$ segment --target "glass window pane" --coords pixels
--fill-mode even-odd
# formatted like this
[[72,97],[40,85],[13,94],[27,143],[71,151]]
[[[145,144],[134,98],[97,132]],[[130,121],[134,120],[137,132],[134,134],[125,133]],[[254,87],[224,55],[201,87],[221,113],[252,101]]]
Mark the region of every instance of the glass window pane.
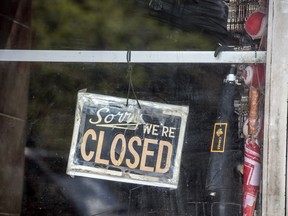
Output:
[[[31,79],[29,95],[28,124],[28,139],[25,151],[26,160],[24,193],[22,214],[27,215],[48,213],[90,215],[123,215],[132,214],[178,215],[183,214],[206,215],[214,209],[219,209],[218,201],[210,200],[205,186],[214,124],[219,114],[219,105],[222,99],[223,81],[230,69],[230,65],[192,64],[134,64],[132,80],[137,97],[142,100],[172,104],[189,106],[189,115],[182,156],[178,189],[175,190],[80,177],[72,178],[65,174],[72,136],[77,92],[82,89],[86,88],[88,92],[126,98],[130,79],[127,72],[128,64],[58,64],[40,63],[31,65]],[[233,150],[230,163],[233,168],[230,178],[234,179],[233,186],[233,194],[231,207],[225,207],[231,211],[241,211],[242,195],[242,175],[237,168],[242,161],[243,141],[238,135],[237,115],[233,113],[234,119],[230,121],[233,125],[233,135],[237,143],[231,144]],[[239,88],[236,92],[239,99]]]
[[[44,4],[40,1],[33,1],[33,10],[32,23],[34,34],[34,49],[86,49],[109,50],[128,50],[126,49],[136,50],[213,50],[217,45],[216,39],[204,32],[199,28],[194,28],[184,16],[180,14],[176,18],[178,23],[172,25],[171,20],[174,15],[172,2],[167,2],[167,13],[163,14],[165,17],[161,18],[157,12],[153,8],[149,7],[149,1],[113,1],[109,0],[104,2],[100,1],[54,1],[49,4]],[[187,11],[191,14],[197,9],[191,8],[192,11]]]
[[[79,215],[223,215],[241,215],[243,210],[253,212],[254,204],[258,215],[261,205],[261,192],[259,188],[261,164],[264,81],[264,65],[246,64],[236,65],[238,82],[234,82],[234,75],[227,76],[232,66],[225,64],[117,64],[40,63],[1,62],[0,86],[1,102],[0,123],[1,140],[2,164],[5,175],[0,181],[4,186],[0,196],[6,198],[1,203],[7,213],[17,214],[21,211],[23,215],[44,214]],[[266,45],[265,26],[265,1],[251,0],[245,2],[216,0],[190,1],[167,0],[101,1],[84,0],[62,1],[51,0],[48,5],[40,1],[16,0],[1,2],[0,13],[0,48],[5,49],[91,50],[215,50],[222,44],[221,51],[234,50],[236,45],[236,50],[265,50]],[[166,104],[189,106],[189,113],[181,160],[179,185],[177,190],[81,177],[72,178],[66,174],[69,153],[73,131],[77,94],[79,90],[84,89],[91,93],[126,98],[129,90],[128,66],[133,66],[131,81],[138,99]],[[258,19],[256,30],[244,28],[249,17],[255,11]],[[254,171],[258,174],[254,178],[246,177]],[[22,204],[21,208],[22,185],[23,181],[24,185]],[[26,110],[28,106],[27,129],[26,131]],[[22,177],[25,157],[24,181]],[[245,192],[242,188],[253,186]],[[243,206],[243,198],[249,201]],[[224,153],[224,147],[229,151]]]

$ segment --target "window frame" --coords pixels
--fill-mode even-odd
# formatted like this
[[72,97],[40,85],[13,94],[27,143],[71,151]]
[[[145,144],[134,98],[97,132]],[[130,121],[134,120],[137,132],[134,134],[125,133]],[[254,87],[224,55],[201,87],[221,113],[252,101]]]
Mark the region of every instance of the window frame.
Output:
[[[283,28],[283,24],[288,18],[288,0],[283,0],[279,1],[269,0],[268,28],[267,51],[224,51],[214,58],[214,51],[131,51],[130,63],[266,63],[265,103],[263,158],[262,187],[262,215],[272,216],[273,215],[288,215],[286,208],[288,201],[286,194],[288,182],[286,177],[287,171],[287,124],[288,66],[287,55],[288,45],[288,28]],[[127,51],[101,51],[63,50],[11,50],[5,49],[0,51],[0,62],[68,62],[121,63],[127,63]]]

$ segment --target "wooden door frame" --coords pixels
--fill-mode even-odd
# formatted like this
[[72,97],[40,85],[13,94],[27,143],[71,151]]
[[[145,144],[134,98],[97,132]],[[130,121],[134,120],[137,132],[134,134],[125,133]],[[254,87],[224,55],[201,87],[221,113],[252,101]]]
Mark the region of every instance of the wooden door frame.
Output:
[[263,152],[263,165],[262,188],[262,215],[264,216],[287,215],[286,209],[287,197],[286,199],[287,183],[286,173],[287,171],[287,139],[287,108],[288,54],[288,29],[286,24],[288,19],[288,0],[270,0],[269,4],[268,29],[267,49],[266,72],[265,105],[264,139]]

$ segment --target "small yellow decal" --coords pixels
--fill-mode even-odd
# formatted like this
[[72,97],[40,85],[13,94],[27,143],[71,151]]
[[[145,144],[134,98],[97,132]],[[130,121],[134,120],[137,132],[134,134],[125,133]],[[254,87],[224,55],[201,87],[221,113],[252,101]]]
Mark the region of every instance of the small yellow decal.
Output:
[[227,128],[227,123],[215,123],[214,126],[213,138],[212,139],[211,150],[209,151],[214,152],[220,152],[220,153],[225,151],[226,134]]

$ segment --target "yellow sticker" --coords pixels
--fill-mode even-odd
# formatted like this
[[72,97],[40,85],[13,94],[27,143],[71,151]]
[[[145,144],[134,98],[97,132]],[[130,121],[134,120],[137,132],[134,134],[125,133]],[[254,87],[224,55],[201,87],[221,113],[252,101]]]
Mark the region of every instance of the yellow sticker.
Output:
[[214,152],[218,152],[220,153],[225,151],[226,134],[227,128],[227,123],[215,123],[214,126],[213,138],[212,139],[211,150],[209,151]]

